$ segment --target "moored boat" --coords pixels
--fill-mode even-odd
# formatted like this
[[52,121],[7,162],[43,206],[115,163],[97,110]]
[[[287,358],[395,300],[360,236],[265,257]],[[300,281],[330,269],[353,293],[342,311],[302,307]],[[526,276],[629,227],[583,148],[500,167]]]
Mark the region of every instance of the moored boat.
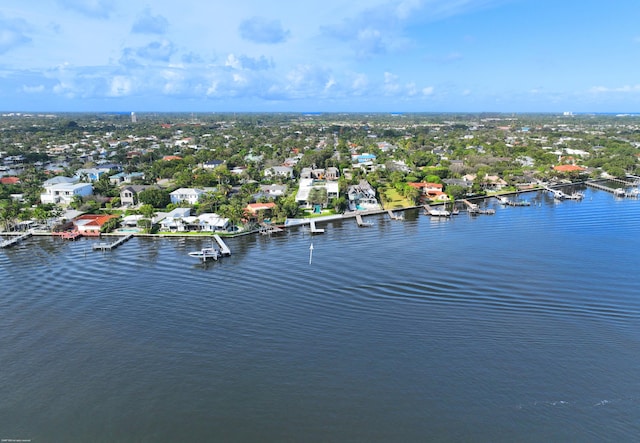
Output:
[[221,253],[217,249],[213,247],[203,248],[198,251],[193,251],[188,253],[188,255],[194,258],[197,258],[203,261],[210,260],[216,260],[220,257]]

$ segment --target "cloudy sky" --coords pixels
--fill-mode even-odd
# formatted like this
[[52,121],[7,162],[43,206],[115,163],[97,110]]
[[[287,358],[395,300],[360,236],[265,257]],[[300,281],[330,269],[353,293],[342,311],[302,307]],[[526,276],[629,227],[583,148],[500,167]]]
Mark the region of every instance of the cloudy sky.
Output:
[[640,0],[272,0],[199,1],[193,0],[2,0],[0,11],[0,111],[175,111],[198,112],[246,111],[325,111],[428,112],[448,111],[559,112],[640,112]]

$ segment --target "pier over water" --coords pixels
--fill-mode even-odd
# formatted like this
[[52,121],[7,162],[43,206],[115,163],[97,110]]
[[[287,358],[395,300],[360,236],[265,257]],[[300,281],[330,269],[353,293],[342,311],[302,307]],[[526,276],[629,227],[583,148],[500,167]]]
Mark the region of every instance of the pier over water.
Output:
[[131,234],[128,234],[127,236],[123,237],[112,243],[107,243],[103,242],[96,244],[93,245],[93,250],[100,250],[102,251],[111,250],[115,249],[129,240],[135,235]]
[[32,232],[29,232],[25,233],[7,240],[0,242],[0,248],[7,248],[15,245],[28,238],[32,236]]

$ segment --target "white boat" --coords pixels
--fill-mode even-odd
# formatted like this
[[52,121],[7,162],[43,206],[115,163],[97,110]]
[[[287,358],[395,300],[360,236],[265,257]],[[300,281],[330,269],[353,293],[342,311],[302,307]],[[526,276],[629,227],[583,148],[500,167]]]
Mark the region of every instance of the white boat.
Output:
[[620,197],[625,196],[625,189],[621,188],[616,188],[614,191],[614,195]]
[[194,258],[197,258],[203,261],[210,260],[210,259],[217,260],[221,255],[220,251],[213,247],[203,248],[198,251],[189,252],[188,255]]
[[564,192],[557,190],[552,190],[555,199],[559,200],[563,200],[567,198],[567,196]]
[[566,196],[567,199],[576,200],[581,200],[584,198],[584,194],[580,192],[574,192],[574,193],[567,195]]
[[429,215],[437,217],[449,217],[451,216],[451,212],[444,209],[433,209],[429,211]]
[[636,188],[625,194],[628,197],[635,198],[639,198],[640,196],[640,189],[638,189]]

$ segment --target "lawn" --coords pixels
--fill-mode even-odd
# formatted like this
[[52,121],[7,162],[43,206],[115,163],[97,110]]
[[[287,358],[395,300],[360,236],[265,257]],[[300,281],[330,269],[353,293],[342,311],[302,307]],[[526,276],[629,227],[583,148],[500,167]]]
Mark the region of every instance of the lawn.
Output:
[[411,207],[415,206],[414,203],[404,197],[394,188],[389,187],[382,190],[382,195],[383,205],[384,209],[393,209]]

